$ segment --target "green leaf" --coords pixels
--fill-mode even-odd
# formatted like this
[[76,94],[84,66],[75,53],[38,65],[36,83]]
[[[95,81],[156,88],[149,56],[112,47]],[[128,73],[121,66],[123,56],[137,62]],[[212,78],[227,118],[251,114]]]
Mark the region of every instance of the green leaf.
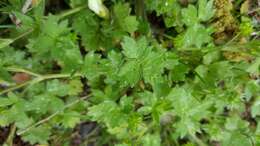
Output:
[[167,78],[166,77],[162,77],[160,78],[156,78],[153,82],[152,84],[151,82],[153,90],[157,97],[164,97],[168,95],[171,89],[170,85]]
[[178,64],[180,65],[176,65],[171,71],[171,74],[170,75],[172,80],[175,81],[184,81],[187,73],[189,72],[189,68],[188,66],[183,64]]
[[[256,128],[255,134],[258,136],[260,135],[260,124],[258,124]],[[259,123],[259,120],[256,122]],[[259,142],[260,142],[260,141],[259,140]]]
[[27,116],[25,112],[19,109],[17,108],[19,107],[13,106],[11,109],[2,111],[0,113],[1,113],[0,120],[0,126],[4,126],[3,127],[10,125],[11,123],[15,123],[15,125],[19,128],[25,128],[32,124],[33,123],[33,119]]
[[132,16],[130,15],[131,9],[129,4],[127,3],[117,3],[113,8],[116,22],[119,26],[119,28],[126,32],[131,33],[132,33],[137,30],[139,24],[136,18],[136,16]]
[[207,21],[214,16],[215,10],[213,8],[213,0],[208,1],[206,0],[199,0],[198,3],[198,16],[199,20],[204,22]]
[[219,59],[220,57],[220,52],[218,51],[212,51],[208,53],[204,56],[203,57],[203,63],[208,65],[209,64],[210,64],[215,61]]
[[170,28],[170,27],[174,26],[178,27],[182,27],[183,25],[181,12],[182,8],[179,2],[175,0],[168,0],[168,5],[171,5],[167,7],[171,7],[168,12],[169,12],[171,13],[167,13],[167,17],[164,18],[165,24],[166,22],[166,27]]
[[139,98],[141,99],[139,99],[142,105],[146,106],[150,106],[154,105],[157,101],[158,99],[157,98],[159,97],[154,96],[156,95],[149,91],[143,91],[145,92],[141,92],[137,95],[141,96]]
[[80,122],[80,113],[79,113],[75,111],[65,111],[62,115],[62,125],[66,128],[74,128],[76,125],[77,124]]
[[129,16],[125,18],[123,24],[122,22],[122,26],[120,27],[122,27],[124,31],[131,33],[135,32],[138,28],[138,24],[139,24],[135,16]]
[[[3,73],[3,72],[7,72],[6,71],[4,68],[4,67],[11,66],[23,66],[28,64],[31,63],[30,60],[25,59],[26,57],[26,53],[24,51],[15,49],[15,48],[9,46],[4,49],[0,51],[1,60],[0,65],[0,73],[1,71],[2,73],[0,76],[3,78],[7,78],[6,73]],[[11,81],[10,79],[9,81]]]
[[104,68],[105,73],[106,71],[106,77],[105,82],[108,84],[113,85],[117,83],[118,77],[118,73],[124,61],[123,60],[123,55],[120,53],[113,51],[112,51],[108,53],[108,60],[103,62]]
[[239,26],[240,32],[243,36],[247,37],[251,35],[252,34],[254,30],[254,25],[253,27],[252,20],[250,18],[246,17],[242,17],[242,19],[241,17],[242,21]]
[[29,31],[33,28],[35,27],[35,22],[33,18],[27,15],[23,14],[20,10],[16,11],[13,11],[12,9],[12,11],[15,16],[16,17],[24,24],[22,25],[18,28],[19,31],[25,33]]
[[83,85],[80,79],[74,79],[69,81],[69,86],[68,84],[69,88],[68,94],[71,95],[76,95],[80,94],[83,90]]
[[142,56],[146,54],[145,53],[147,50],[147,40],[143,37],[136,41],[133,38],[129,37],[124,37],[124,40],[122,44],[123,52],[125,56],[132,59],[136,59],[142,57]]
[[143,145],[144,146],[160,146],[161,144],[161,139],[159,134],[155,134],[151,135],[152,134],[148,134],[144,136],[142,141]]
[[3,107],[5,107],[13,104],[13,100],[12,102],[9,98],[0,97],[0,108]]
[[8,100],[13,103],[12,104],[7,106],[6,108],[0,111],[1,114],[0,119],[0,125],[3,126],[7,126],[12,123],[16,123],[14,124],[19,128],[25,128],[31,124],[33,123],[33,119],[29,117],[27,113],[25,112],[30,110],[29,102],[28,102],[23,99],[18,98],[17,96],[13,94],[9,94],[8,96]]
[[231,132],[233,133],[228,133],[223,136],[225,137],[222,143],[221,144],[221,145],[226,146],[250,146],[252,145],[251,141],[249,137],[241,133],[237,132]]
[[47,87],[47,92],[51,93],[52,95],[63,96],[67,95],[68,94],[69,86],[67,84],[63,83],[60,81],[56,79],[48,82],[47,81],[47,85],[46,89]]
[[134,85],[136,85],[141,78],[141,67],[139,63],[137,61],[133,60],[131,61],[126,62],[120,70],[119,75],[120,78],[123,85],[131,85],[129,86],[134,87]]
[[67,72],[70,73],[78,69],[83,62],[81,54],[79,48],[73,38],[73,34],[72,36],[68,36],[63,38],[60,38],[59,42],[56,43],[56,47],[51,51],[53,59],[54,57],[58,62],[61,67],[62,67],[63,71],[63,72]]
[[118,97],[119,93],[121,90],[122,89],[118,88],[118,86],[106,86],[108,87],[104,87],[106,88],[101,90],[96,89],[92,89],[93,97],[92,96],[93,102],[98,103],[100,103],[104,101],[105,100],[116,100],[120,97]]
[[122,111],[126,113],[130,113],[130,111],[132,111],[134,109],[133,104],[133,98],[131,97],[123,96],[120,100],[120,105],[122,109]]
[[253,117],[260,116],[260,101],[258,97],[257,101],[255,101],[251,109],[252,118]]
[[50,95],[46,94],[44,95],[43,93],[42,95],[34,96],[33,98],[27,106],[30,108],[27,110],[32,111],[38,114],[43,114],[47,113],[49,106],[50,101],[51,103],[51,99]]
[[196,46],[194,47],[200,48],[205,44],[210,42],[212,40],[211,36],[210,36],[212,32],[213,32],[211,28],[206,28],[202,25],[198,24],[191,24],[193,25],[189,27],[185,33],[183,37],[183,47],[191,47]]
[[173,88],[171,92],[169,94],[167,98],[171,101],[174,108],[174,114],[176,114],[179,118],[180,116],[180,121],[176,122],[173,127],[176,127],[177,132],[176,134],[182,138],[187,135],[190,134],[195,134],[196,132],[200,132],[200,120],[208,117],[210,113],[208,109],[211,105],[211,101],[200,102],[192,96],[190,92],[184,88],[182,87],[183,88],[177,87],[179,88]]
[[90,81],[95,79],[101,75],[102,73],[102,69],[100,65],[99,66],[100,59],[100,55],[96,54],[93,52],[89,52],[85,57],[84,61],[84,65],[82,67],[82,71],[83,73]]
[[244,121],[237,115],[233,115],[235,116],[232,116],[228,118],[227,119],[226,123],[225,124],[225,128],[230,131],[240,130],[247,129],[249,125],[249,123],[245,121]]
[[[92,120],[106,124],[109,128],[112,128],[121,125],[119,124],[124,124],[126,119],[126,115],[122,114],[118,105],[115,103],[111,101],[104,101],[104,102],[97,105],[93,106],[89,108],[88,116],[90,116]],[[109,113],[111,114],[106,114]]]
[[197,16],[197,10],[195,6],[194,5],[190,5],[186,8],[182,9],[182,12],[181,13],[183,17],[183,22],[188,26],[192,26],[198,23],[199,20]]
[[165,119],[163,119],[165,114],[166,114],[168,110],[172,108],[171,103],[171,102],[165,99],[163,100],[157,100],[152,106],[152,112],[151,110],[152,117],[155,123],[159,125],[161,124],[161,122]]
[[16,114],[19,114],[19,116],[16,116],[15,119],[15,124],[17,127],[18,128],[22,129],[26,128],[32,124],[33,124],[34,121],[32,117],[30,117],[24,113],[19,112],[19,113],[17,112]]
[[257,58],[256,59],[253,63],[254,64],[252,64],[248,67],[246,71],[254,75],[258,75],[260,72],[260,58],[259,57]]
[[143,61],[143,66],[142,64],[143,70],[143,77],[145,82],[148,83],[152,83],[154,82],[156,78],[161,78],[162,75],[164,71],[165,65],[166,67],[164,55],[163,53],[159,53],[151,52]]
[[[242,98],[246,100],[246,101],[250,101],[252,97],[256,96],[255,97],[259,96],[258,95],[258,94],[260,91],[260,87],[257,82],[258,81],[248,81],[246,84],[244,93],[242,94]],[[257,102],[258,98],[256,100]]]
[[80,64],[82,64],[82,59],[80,51],[76,41],[76,35],[70,32],[71,30],[68,26],[68,21],[66,20],[59,22],[58,16],[54,16],[50,15],[46,19],[41,21],[40,26],[40,32],[42,32],[37,35],[39,36],[34,37],[29,40],[30,43],[26,46],[29,50],[29,52],[33,54],[33,56],[44,62],[49,61],[56,61],[60,67],[61,67],[63,72],[68,72],[70,73],[78,69]]
[[50,128],[46,126],[41,126],[33,128],[29,131],[30,132],[25,133],[22,137],[23,140],[27,141],[31,144],[37,144],[35,143],[42,144],[48,144],[49,137],[51,134]]
[[5,83],[9,84],[7,83],[12,82],[12,79],[10,74],[0,65],[0,84]]
[[0,49],[4,48],[9,46],[13,41],[12,39],[0,39]]
[[73,23],[72,26],[75,31],[81,36],[82,43],[85,48],[85,50],[95,50],[99,49],[100,45],[100,40],[97,38],[100,38],[100,25],[98,20],[94,15],[94,14],[89,11],[85,10],[81,12],[73,19]]
[[[83,140],[95,140],[94,145],[142,146],[179,145],[191,146],[200,145],[241,146],[260,145],[259,66],[259,40],[250,37],[258,34],[257,30],[252,34],[257,27],[249,16],[241,16],[236,11],[245,9],[249,2],[221,0],[153,0],[128,1],[124,0],[66,0],[61,3],[56,1],[32,0],[5,0],[0,2],[1,19],[0,48],[0,92],[7,90],[11,92],[0,96],[0,129],[7,129],[12,125],[16,127],[16,132],[27,131],[21,135],[21,143],[27,143],[31,145],[90,145],[85,141],[78,141],[78,136]],[[219,39],[229,37],[233,32],[239,34],[239,38],[234,38],[228,45],[219,43]],[[12,78],[24,78],[31,83],[15,83]],[[22,7],[26,7],[27,3],[30,11],[25,14],[21,13]],[[92,96],[83,101],[78,99],[86,95]],[[44,15],[52,12],[54,15]],[[228,23],[232,19],[235,23]]]
[[51,96],[50,101],[48,105],[48,108],[47,108],[49,112],[54,113],[58,111],[59,111],[63,110],[65,105],[63,100],[57,97],[52,97]]
[[118,4],[114,5],[113,10],[115,14],[114,14],[116,18],[120,21],[120,19],[127,17],[129,15],[131,11],[129,4],[130,3],[116,3]]

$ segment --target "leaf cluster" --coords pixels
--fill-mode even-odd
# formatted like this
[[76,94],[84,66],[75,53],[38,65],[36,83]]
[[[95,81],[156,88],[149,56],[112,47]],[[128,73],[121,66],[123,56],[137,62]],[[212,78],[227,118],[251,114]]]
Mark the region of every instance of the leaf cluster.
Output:
[[[45,0],[39,1],[25,14],[20,11],[23,6],[21,1],[11,0],[5,3],[1,11],[13,15],[22,22],[20,26],[9,24],[13,27],[2,29],[1,26],[10,22],[8,16],[0,20],[0,93],[0,126],[4,128],[15,127],[15,133],[10,137],[21,136],[22,140],[31,144],[60,145],[70,145],[76,130],[85,123],[95,123],[95,130],[86,134],[83,139],[82,145],[95,141],[94,145],[139,146],[168,146],[173,145],[196,146],[218,145],[225,146],[243,146],[260,145],[260,89],[259,82],[260,60],[260,45],[259,40],[250,38],[251,33],[255,28],[247,16],[241,17],[241,26],[237,36],[224,44],[216,45],[212,36],[215,31],[210,23],[215,16],[214,0],[189,1],[186,5],[176,0],[149,0],[145,1],[147,15],[157,18],[163,18],[163,33],[156,33],[158,28],[149,20],[141,19],[134,13],[135,3],[124,0],[103,1],[102,7],[106,6],[110,16],[104,18],[99,16],[87,7],[88,0],[72,0],[64,1],[70,9],[47,14],[49,7]],[[8,139],[0,144],[13,145]]]

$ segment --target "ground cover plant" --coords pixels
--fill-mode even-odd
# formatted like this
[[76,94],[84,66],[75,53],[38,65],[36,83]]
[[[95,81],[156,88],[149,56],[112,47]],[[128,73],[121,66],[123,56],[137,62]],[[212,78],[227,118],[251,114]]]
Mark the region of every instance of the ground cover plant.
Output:
[[155,146],[260,146],[260,43],[259,36],[260,20],[259,1],[253,0],[106,0],[0,0],[0,145],[7,146]]

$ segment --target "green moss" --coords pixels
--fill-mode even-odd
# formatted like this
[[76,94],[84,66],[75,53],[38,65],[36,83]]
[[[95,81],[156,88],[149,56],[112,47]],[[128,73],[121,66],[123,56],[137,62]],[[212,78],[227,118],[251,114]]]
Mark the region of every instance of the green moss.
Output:
[[217,43],[220,43],[226,40],[237,31],[238,27],[236,21],[231,12],[233,8],[233,7],[232,3],[228,0],[215,0],[214,3],[215,10],[216,10],[214,19],[212,23],[212,24],[215,29],[214,37]]

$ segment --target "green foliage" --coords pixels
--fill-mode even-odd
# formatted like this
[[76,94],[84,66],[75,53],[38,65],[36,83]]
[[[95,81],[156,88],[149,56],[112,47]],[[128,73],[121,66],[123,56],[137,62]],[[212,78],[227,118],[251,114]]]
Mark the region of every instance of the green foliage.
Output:
[[84,10],[78,13],[74,19],[73,18],[73,23],[72,25],[74,30],[80,35],[82,40],[82,44],[84,45],[86,50],[97,50],[101,49],[101,50],[105,48],[108,49],[117,43],[122,37],[128,33],[132,33],[137,30],[138,26],[138,21],[137,21],[135,16],[130,15],[130,11],[131,11],[129,4],[127,3],[121,4],[123,3],[119,3],[115,5],[114,5],[112,11],[113,9],[113,15],[112,20],[108,20],[100,21],[100,19],[90,11],[88,10]]
[[211,27],[207,28],[201,24],[199,23],[201,22],[209,20],[214,14],[214,10],[212,9],[213,5],[213,1],[212,0],[207,3],[205,0],[199,0],[198,5],[198,9],[193,5],[189,5],[188,7],[183,9],[181,15],[182,13],[183,18],[182,20],[187,27],[188,27],[186,31],[182,34],[178,36],[175,42],[179,45],[176,46],[182,48],[192,47],[196,46],[196,48],[200,48],[204,45],[211,42],[211,36],[210,36],[213,32],[212,28]]
[[204,21],[204,22],[209,20],[210,19],[214,16],[214,12],[215,10],[213,8],[213,0],[211,0],[207,2],[207,0],[199,0],[198,3],[198,16],[200,21]]
[[122,77],[121,81],[125,81],[127,85],[128,84],[133,87],[143,76],[144,80],[144,81],[151,84],[155,78],[162,76],[161,75],[165,66],[165,58],[163,52],[158,52],[154,51],[152,47],[148,46],[148,42],[147,41],[144,37],[139,39],[137,42],[131,38],[127,37],[125,37],[123,43],[122,42],[123,53],[126,57],[126,61],[122,67],[119,73],[119,76]]
[[28,141],[32,144],[39,143],[43,144],[47,144],[49,142],[47,142],[51,133],[50,132],[48,127],[36,127],[38,128],[33,128],[30,132],[30,133],[24,135],[24,140]]
[[[48,4],[43,0],[33,5],[27,13],[20,13],[25,1],[9,0],[0,10],[5,12],[0,19],[0,41],[0,128],[14,128],[15,132],[8,135],[12,138],[21,137],[22,141],[27,142],[32,145],[68,145],[74,142],[75,135],[81,137],[82,145],[89,145],[93,140],[95,145],[138,146],[169,146],[173,145],[186,146],[209,146],[213,145],[230,146],[258,146],[260,142],[260,91],[259,80],[260,64],[259,39],[250,37],[252,33],[258,29],[253,26],[253,20],[248,16],[241,16],[239,29],[226,44],[215,44],[216,40],[213,35],[217,30],[213,29],[211,23],[218,20],[219,10],[214,7],[215,1],[211,0],[184,1],[174,0],[148,0],[144,2],[143,14],[147,16],[141,19],[134,11],[138,4],[131,1],[120,0],[106,1],[91,1],[102,4],[102,8],[107,10],[107,15],[103,16],[92,7],[88,8],[88,0],[66,0],[64,6],[56,8],[50,0]],[[8,18],[9,14],[22,24],[14,24]],[[10,140],[6,140],[0,144],[10,145]],[[83,127],[94,124],[94,129]],[[63,10],[69,6],[70,10]]]
[[181,20],[181,6],[178,2],[177,0],[147,0],[147,7],[149,11],[155,10],[158,16],[159,15],[163,15],[164,19],[164,21],[167,27],[178,26],[182,26],[183,24],[183,22]]

